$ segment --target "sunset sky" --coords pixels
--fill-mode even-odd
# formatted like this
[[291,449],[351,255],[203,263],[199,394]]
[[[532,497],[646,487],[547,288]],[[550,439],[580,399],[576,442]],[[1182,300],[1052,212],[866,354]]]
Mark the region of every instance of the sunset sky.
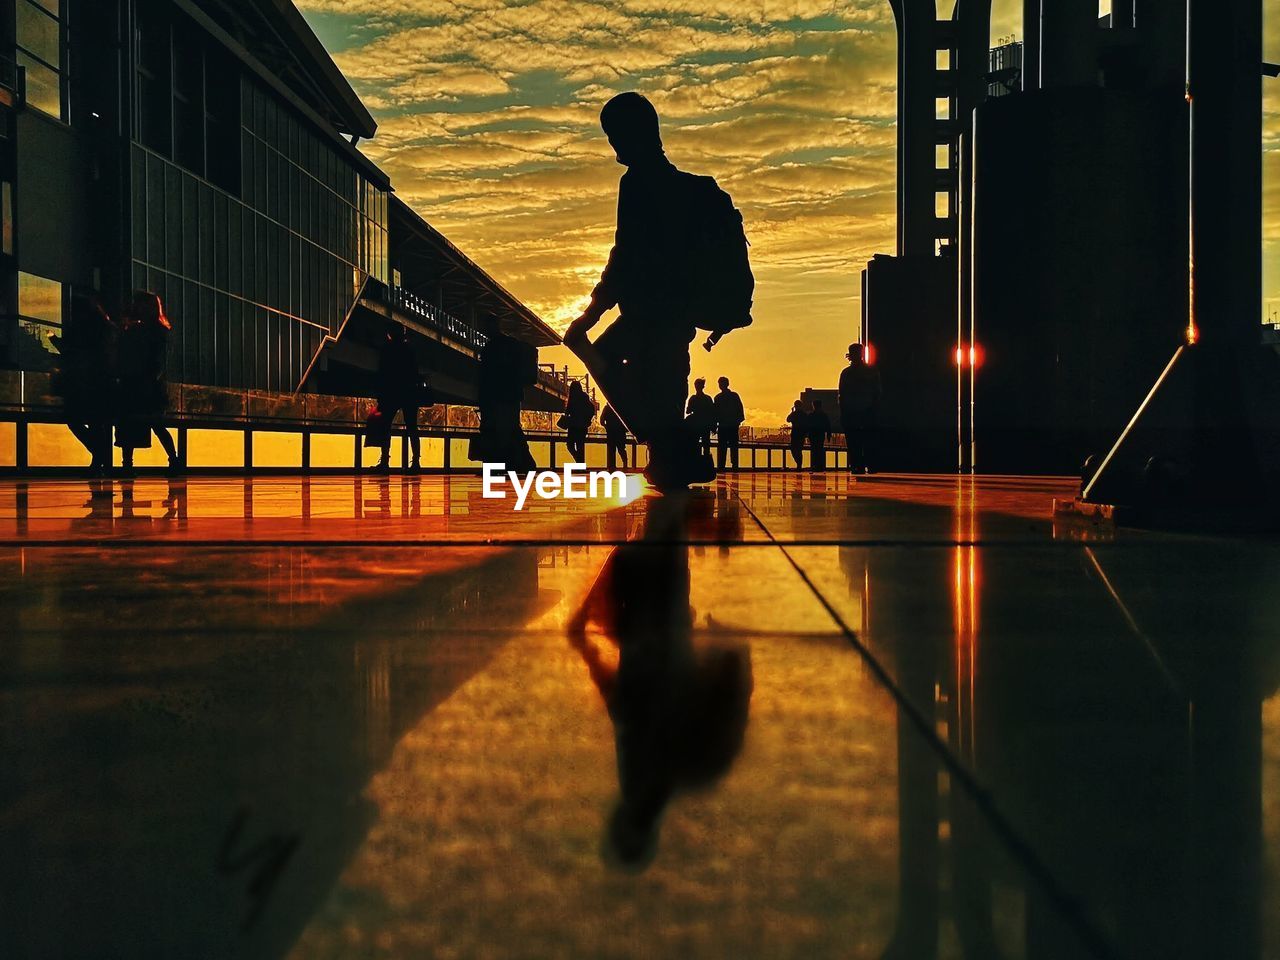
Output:
[[[869,257],[894,246],[895,32],[888,0],[626,0],[622,3],[549,0],[297,0],[307,17],[379,122],[378,136],[361,147],[390,173],[398,194],[559,330],[581,310],[609,252],[620,173],[598,125],[599,106],[614,93],[634,88],[651,97],[663,119],[667,153],[681,169],[715,176],[744,212],[757,282],[755,326],[727,337],[711,355],[694,349],[694,375],[730,375],[754,425],[777,426],[802,387],[833,387],[848,344],[858,334],[858,272]],[[1266,311],[1280,309],[1280,207],[1280,81],[1269,81],[1266,108]],[[1021,0],[994,0],[993,39],[1020,34]],[[1280,10],[1271,10],[1265,53],[1280,59]],[[564,348],[554,348],[542,359],[573,363]]]

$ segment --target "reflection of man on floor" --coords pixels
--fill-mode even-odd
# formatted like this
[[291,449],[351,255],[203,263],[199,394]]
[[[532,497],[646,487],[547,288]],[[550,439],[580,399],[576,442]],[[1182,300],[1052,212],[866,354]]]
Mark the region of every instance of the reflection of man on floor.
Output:
[[[745,647],[720,645],[696,650],[693,644],[686,515],[700,500],[683,495],[649,501],[641,539],[615,549],[568,628],[569,640],[579,651],[614,723],[621,797],[608,823],[604,852],[607,859],[641,870],[655,857],[661,817],[670,799],[679,791],[710,787],[727,772],[742,747],[753,683],[749,651]],[[607,649],[616,646],[616,662]]]

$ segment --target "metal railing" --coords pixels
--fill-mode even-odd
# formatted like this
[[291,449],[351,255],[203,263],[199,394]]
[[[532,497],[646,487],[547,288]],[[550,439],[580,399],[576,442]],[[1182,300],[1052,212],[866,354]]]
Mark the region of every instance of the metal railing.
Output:
[[[423,321],[433,328],[478,351],[483,348],[487,340],[487,336],[471,324],[459,319],[428,300],[401,287],[393,286],[389,288],[391,305],[402,310]],[[567,394],[569,384],[563,376],[545,367],[539,367],[538,382],[551,392],[561,395]]]
[[[303,455],[296,467],[280,468],[286,472],[313,469],[309,455],[311,436],[345,436],[353,439],[351,464],[342,467],[320,466],[318,470],[359,470],[362,458],[361,441],[372,399],[308,394],[285,394],[171,383],[169,390],[170,406],[163,423],[178,431],[180,449],[185,452],[187,431],[219,431],[244,435],[244,461],[202,469],[220,472],[262,469],[253,467],[253,433],[301,435]],[[49,374],[26,371],[0,371],[0,424],[15,424],[13,453],[0,449],[0,473],[21,474],[61,467],[30,462],[27,435],[30,425],[64,423],[60,401],[50,393]],[[442,461],[427,468],[436,471],[476,470],[451,441],[466,441],[478,434],[479,416],[475,407],[440,404],[419,411],[419,433],[424,438],[444,439]],[[739,434],[743,470],[776,470],[787,469],[789,437],[776,429],[743,428]],[[566,432],[556,426],[557,412],[522,411],[522,425],[541,465],[554,467],[567,461]],[[845,464],[843,437],[833,435],[827,447],[831,469]],[[604,434],[598,423],[593,423],[587,446],[603,456]],[[643,464],[643,448],[628,438],[629,462]],[[392,433],[403,451],[404,427],[397,424]]]

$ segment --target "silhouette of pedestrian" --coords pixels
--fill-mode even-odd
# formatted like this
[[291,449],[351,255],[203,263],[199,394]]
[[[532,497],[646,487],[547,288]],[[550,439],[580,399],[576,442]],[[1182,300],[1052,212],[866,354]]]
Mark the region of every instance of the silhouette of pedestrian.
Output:
[[565,428],[567,434],[566,443],[571,461],[577,463],[585,463],[585,448],[587,435],[596,413],[596,405],[587,395],[580,382],[574,381],[570,386],[561,425]]
[[741,399],[737,393],[729,389],[729,378],[721,376],[718,380],[719,392],[713,400],[716,419],[718,458],[718,466],[720,470],[726,469],[726,459],[732,459],[733,470],[738,468],[739,430],[745,419],[745,413]]
[[68,428],[91,455],[90,476],[102,477],[110,470],[112,459],[112,409],[115,401],[114,376],[117,329],[98,298],[76,294],[72,301],[70,313],[61,335],[51,339],[60,352],[60,367],[54,379],[55,391],[61,395]]
[[705,392],[706,378],[697,378],[694,382],[695,392],[688,399],[686,406],[686,422],[693,432],[698,452],[705,456],[711,456],[711,435],[716,425],[716,414],[713,398]]
[[[568,624],[568,640],[578,650],[614,724],[620,798],[608,822],[603,847],[605,860],[632,870],[644,869],[656,854],[661,817],[670,801],[680,792],[708,788],[727,773],[743,746],[753,685],[750,651],[744,645],[723,643],[696,648],[692,642],[693,612],[690,605],[689,518],[708,497],[667,497],[648,501],[641,539],[618,547],[609,557],[580,608]],[[601,653],[597,633],[618,649],[615,657]]]
[[627,441],[628,432],[626,426],[611,405],[606,405],[601,416],[601,422],[605,430],[606,438],[607,462],[607,469],[612,470],[618,466],[619,459],[623,469],[628,468]]
[[395,323],[388,331],[379,347],[378,360],[378,409],[383,415],[386,430],[381,447],[381,458],[375,469],[386,474],[390,469],[391,426],[398,411],[403,417],[412,457],[408,472],[420,473],[420,439],[418,429],[418,410],[424,398],[423,382],[407,327]]
[[180,465],[173,439],[161,422],[168,405],[166,370],[168,336],[172,328],[158,295],[145,291],[135,291],[121,325],[117,354],[119,417],[116,427],[116,445],[122,449],[123,475],[132,476],[134,472],[134,451],[139,448],[149,448],[153,432],[168,456],[170,474],[180,472]]
[[477,388],[477,399],[480,416],[480,433],[472,447],[472,459],[506,464],[508,469],[523,472],[534,470],[536,465],[529,448],[520,420],[521,406],[525,387],[537,382],[537,348],[503,334],[496,318],[487,315],[481,319],[480,330],[487,339],[479,354]]
[[797,469],[801,469],[803,461],[803,450],[810,431],[809,424],[809,413],[802,400],[796,400],[791,411],[786,419],[791,426],[789,441],[790,452]]
[[862,344],[852,343],[847,354],[849,365],[842,371],[839,381],[839,402],[841,423],[846,439],[848,454],[848,468],[850,473],[871,472],[868,450],[874,438],[881,396],[881,385],[878,369],[865,362],[865,352]]
[[814,471],[825,471],[826,467],[825,446],[827,438],[831,430],[830,418],[822,408],[822,403],[820,399],[814,399],[812,411],[809,415],[809,435],[811,450],[811,460],[810,469]]
[[612,403],[625,403],[624,415],[637,438],[649,444],[650,452],[646,474],[658,489],[673,490],[714,479],[714,467],[696,452],[692,434],[682,418],[690,371],[689,350],[698,317],[692,315],[697,292],[689,279],[695,275],[694,226],[689,220],[707,205],[702,201],[713,181],[681,172],[666,158],[660,136],[658,116],[651,103],[638,93],[623,93],[611,99],[601,111],[601,124],[620,163],[628,168],[620,181],[615,241],[607,264],[585,311],[566,331],[566,343],[587,342],[587,334],[614,305],[620,307],[620,316],[593,345],[612,373],[607,379],[598,377]]

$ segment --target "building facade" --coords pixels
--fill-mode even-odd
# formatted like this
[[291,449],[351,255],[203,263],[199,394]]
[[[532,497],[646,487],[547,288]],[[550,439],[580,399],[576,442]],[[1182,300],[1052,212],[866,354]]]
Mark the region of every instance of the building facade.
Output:
[[[541,345],[559,339],[539,318],[445,240],[453,256],[411,257],[393,264],[393,252],[435,232],[406,207],[397,218],[403,238],[392,238],[393,194],[388,177],[357,149],[360,140],[375,136],[376,124],[290,0],[0,0],[0,39],[9,58],[0,62],[0,199],[4,208],[0,268],[0,379],[6,374],[4,404],[28,408],[47,398],[48,372],[58,365],[56,342],[74,295],[94,295],[114,314],[136,288],[158,293],[173,325],[167,364],[170,384],[289,397],[320,391],[369,396],[376,344],[391,323],[405,325],[427,373],[438,366],[454,386],[443,399],[465,404],[482,336],[474,328],[485,312],[496,316],[511,334]],[[530,399],[553,407],[558,393],[549,380]]]

